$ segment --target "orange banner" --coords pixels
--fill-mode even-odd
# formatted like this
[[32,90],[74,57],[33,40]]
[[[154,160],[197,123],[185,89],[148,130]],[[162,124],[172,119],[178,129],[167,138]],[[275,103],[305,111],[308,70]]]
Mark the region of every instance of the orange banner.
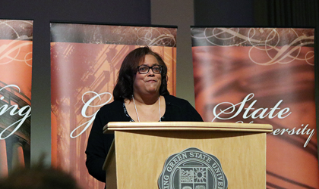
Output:
[[0,177],[7,176],[10,171],[18,167],[30,166],[30,129],[31,125],[30,121],[31,117],[31,84],[32,70],[33,22],[24,20],[0,20],[0,102]]
[[77,179],[83,188],[103,188],[104,184],[90,176],[85,165],[86,157],[85,150],[92,123],[98,110],[104,105],[113,101],[112,93],[122,61],[129,52],[140,46],[150,46],[151,49],[161,55],[167,66],[169,71],[168,76],[168,89],[171,94],[175,95],[176,46],[175,48],[176,28],[139,27],[127,26],[90,25],[80,24],[62,24],[52,23],[51,28],[52,39],[51,46],[51,88],[52,130],[52,164],[72,173]]
[[192,28],[193,47],[192,47],[195,83],[196,108],[205,121],[249,123],[260,123],[271,124],[275,130],[267,138],[267,188],[292,188],[296,189],[309,188],[319,188],[319,184],[316,128],[314,74],[314,29],[290,28]]

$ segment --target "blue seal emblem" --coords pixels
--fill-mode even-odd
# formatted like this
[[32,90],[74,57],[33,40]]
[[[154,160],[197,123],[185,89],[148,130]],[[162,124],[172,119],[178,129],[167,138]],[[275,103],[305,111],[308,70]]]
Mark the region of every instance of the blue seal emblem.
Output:
[[167,159],[164,166],[163,170],[158,180],[159,189],[227,189],[228,185],[227,179],[223,171],[219,160],[214,156],[210,154],[205,153],[197,148],[189,148],[179,153],[174,154]]

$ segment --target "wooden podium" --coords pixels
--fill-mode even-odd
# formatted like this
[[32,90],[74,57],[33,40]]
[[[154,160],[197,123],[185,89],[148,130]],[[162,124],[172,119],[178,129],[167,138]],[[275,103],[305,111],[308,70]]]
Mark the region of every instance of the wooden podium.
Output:
[[253,124],[231,123],[207,122],[113,122],[104,127],[104,133],[114,132],[115,138],[112,146],[105,161],[103,168],[106,172],[106,189],[158,189],[158,180],[163,170],[165,161],[171,156],[181,152],[189,148],[197,148],[206,153],[214,156],[219,159],[223,171],[227,177],[229,189],[262,189],[266,188],[266,133],[272,131],[272,126],[267,124]]

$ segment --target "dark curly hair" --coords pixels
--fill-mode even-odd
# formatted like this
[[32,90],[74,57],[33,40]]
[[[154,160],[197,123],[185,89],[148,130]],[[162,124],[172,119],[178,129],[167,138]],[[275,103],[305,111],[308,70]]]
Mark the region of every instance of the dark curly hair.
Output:
[[136,49],[135,49],[128,54],[123,61],[120,69],[118,77],[117,82],[113,91],[113,95],[115,100],[116,100],[132,99],[133,91],[133,85],[135,77],[137,71],[137,67],[141,61],[143,61],[146,55],[152,55],[157,59],[158,63],[162,66],[161,79],[161,84],[160,89],[159,91],[160,95],[165,95],[169,94],[168,90],[167,89],[167,67],[160,55],[153,51],[148,47],[141,47]]
[[51,167],[47,167],[41,163],[36,163],[38,164],[31,168],[27,168],[17,167],[9,173],[8,177],[4,177],[0,178],[0,188],[3,189],[61,189],[79,189],[81,188],[75,179],[70,173],[66,172],[61,169]]

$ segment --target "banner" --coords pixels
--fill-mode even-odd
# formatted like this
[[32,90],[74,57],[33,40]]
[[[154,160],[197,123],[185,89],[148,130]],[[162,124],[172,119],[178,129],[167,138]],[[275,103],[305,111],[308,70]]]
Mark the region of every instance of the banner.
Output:
[[72,173],[77,179],[83,188],[103,188],[105,184],[98,181],[89,175],[85,166],[86,156],[85,152],[87,141],[96,112],[104,105],[113,101],[112,94],[120,67],[123,60],[128,53],[139,46],[148,46],[153,50],[161,55],[168,68],[168,88],[170,93],[175,95],[176,45],[176,28],[148,27],[122,26],[95,25],[75,24],[67,24],[51,23],[51,33],[52,37],[51,48],[51,76],[52,132],[52,164]]
[[33,28],[33,22],[25,20],[0,20],[0,177],[7,176],[9,172],[18,166],[30,166],[30,129],[31,125],[30,121],[31,111],[31,88],[32,66],[32,50]]
[[274,129],[272,133],[267,135],[267,188],[291,188],[295,189],[308,188],[319,188],[319,184],[316,129],[314,74],[314,29],[292,28],[195,28],[191,29],[193,45],[192,49],[195,83],[195,99],[196,108],[205,121],[271,124]]

